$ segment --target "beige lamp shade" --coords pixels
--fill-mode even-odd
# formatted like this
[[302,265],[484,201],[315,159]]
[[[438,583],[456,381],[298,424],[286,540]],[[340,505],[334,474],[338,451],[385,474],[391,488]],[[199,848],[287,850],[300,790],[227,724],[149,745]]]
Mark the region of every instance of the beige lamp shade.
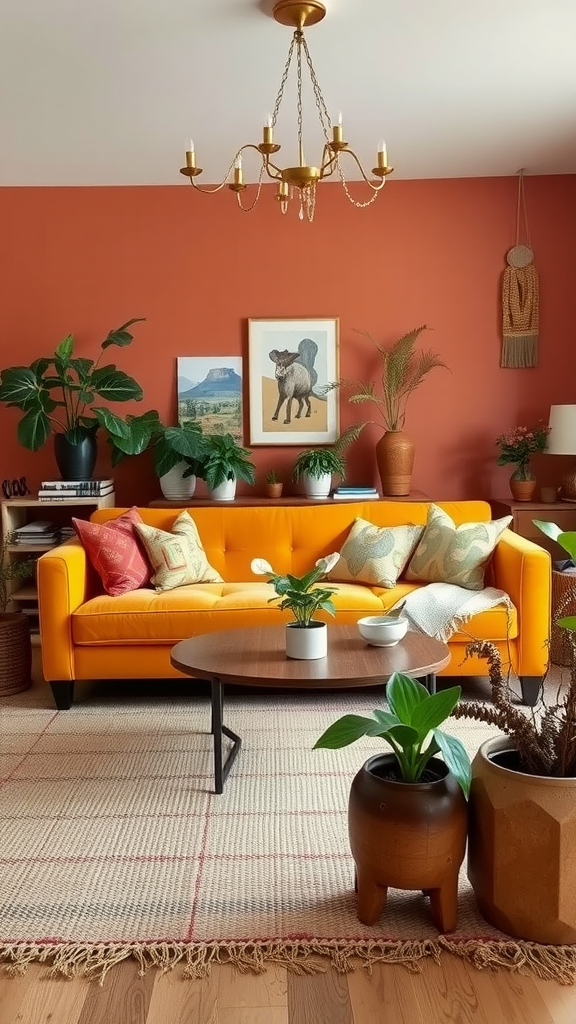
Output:
[[[550,411],[549,423],[550,431],[548,436],[546,450],[547,454],[566,455],[576,455],[576,405],[552,405]],[[565,500],[576,501],[576,467],[564,476],[561,486],[562,490],[561,495]]]

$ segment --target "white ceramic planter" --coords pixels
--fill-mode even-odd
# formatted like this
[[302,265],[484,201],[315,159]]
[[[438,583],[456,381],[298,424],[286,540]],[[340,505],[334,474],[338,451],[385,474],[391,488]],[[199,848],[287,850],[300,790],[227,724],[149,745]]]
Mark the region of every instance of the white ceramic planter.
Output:
[[186,500],[194,495],[196,483],[196,476],[192,475],[184,478],[182,475],[189,466],[185,461],[181,461],[165,474],[159,478],[160,486],[162,493],[167,500],[176,500],[174,501]]
[[210,490],[210,496],[213,500],[224,501],[230,501],[235,498],[236,488],[236,479],[231,479],[233,480],[228,479],[213,489]]
[[316,660],[327,656],[327,627],[326,623],[313,620],[308,627],[302,627],[294,623],[287,623],[285,628],[286,638],[286,656],[298,660]]
[[311,499],[324,499],[329,496],[332,484],[332,478],[330,474],[325,474],[320,477],[313,477],[304,472],[302,479],[304,494]]

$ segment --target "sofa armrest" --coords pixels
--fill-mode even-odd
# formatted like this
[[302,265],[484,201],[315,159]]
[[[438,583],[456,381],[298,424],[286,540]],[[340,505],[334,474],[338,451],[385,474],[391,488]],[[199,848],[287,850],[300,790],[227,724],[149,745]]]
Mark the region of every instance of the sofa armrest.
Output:
[[72,539],[41,555],[37,564],[38,599],[43,670],[46,681],[74,679],[74,656],[71,614],[89,598],[89,580],[86,553],[78,539]]
[[508,593],[517,610],[519,634],[518,640],[519,656],[518,674],[525,676],[539,676],[545,671],[549,658],[548,643],[550,632],[551,590],[551,556],[546,550],[529,540],[507,529],[502,535],[495,550],[493,558],[494,586]]

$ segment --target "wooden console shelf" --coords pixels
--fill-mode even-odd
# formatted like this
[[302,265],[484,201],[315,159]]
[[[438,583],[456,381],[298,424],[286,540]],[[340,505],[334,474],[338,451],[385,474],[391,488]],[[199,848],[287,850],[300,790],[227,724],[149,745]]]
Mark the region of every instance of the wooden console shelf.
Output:
[[[264,495],[259,496],[244,496],[238,497],[231,501],[218,501],[205,497],[194,497],[181,501],[174,501],[166,499],[156,499],[148,503],[148,507],[155,508],[184,508],[229,506],[240,507],[261,506],[269,504],[287,506],[298,506],[328,504],[335,505],[353,502],[362,502],[366,500],[361,497],[352,497],[348,499],[312,499],[299,495],[283,496],[279,498],[269,498]],[[419,491],[411,491],[409,495],[397,497],[384,496],[378,499],[367,499],[379,501],[428,501],[432,499],[426,494]]]
[[567,558],[566,552],[533,524],[534,519],[555,523],[564,531],[576,530],[576,503],[558,501],[553,503],[533,502],[518,502],[511,499],[490,500],[493,518],[501,518],[507,515],[512,515],[513,519],[510,528],[522,536],[536,543],[550,552],[554,561]]

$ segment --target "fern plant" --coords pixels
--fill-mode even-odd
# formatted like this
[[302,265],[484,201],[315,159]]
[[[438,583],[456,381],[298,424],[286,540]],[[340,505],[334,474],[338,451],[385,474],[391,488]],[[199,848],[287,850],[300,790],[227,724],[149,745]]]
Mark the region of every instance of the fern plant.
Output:
[[[409,397],[421,384],[433,368],[447,367],[438,354],[431,350],[417,352],[415,348],[416,342],[422,332],[429,329],[426,325],[421,325],[400,338],[388,349],[378,343],[368,331],[356,331],[371,340],[381,358],[381,374],[379,382],[368,382],[348,380],[339,380],[328,385],[324,390],[328,391],[338,387],[350,388],[354,391],[348,398],[349,403],[359,405],[368,402],[375,405],[385,429],[391,431],[402,429],[405,419],[406,405]],[[354,427],[357,436],[367,423],[361,423]],[[377,422],[372,419],[365,422]]]
[[15,535],[11,533],[6,536],[2,548],[0,568],[0,613],[5,613],[10,599],[9,596],[8,585],[12,580],[29,578],[35,575],[36,571],[36,558],[18,559],[10,559],[8,552],[8,547],[15,542]]

